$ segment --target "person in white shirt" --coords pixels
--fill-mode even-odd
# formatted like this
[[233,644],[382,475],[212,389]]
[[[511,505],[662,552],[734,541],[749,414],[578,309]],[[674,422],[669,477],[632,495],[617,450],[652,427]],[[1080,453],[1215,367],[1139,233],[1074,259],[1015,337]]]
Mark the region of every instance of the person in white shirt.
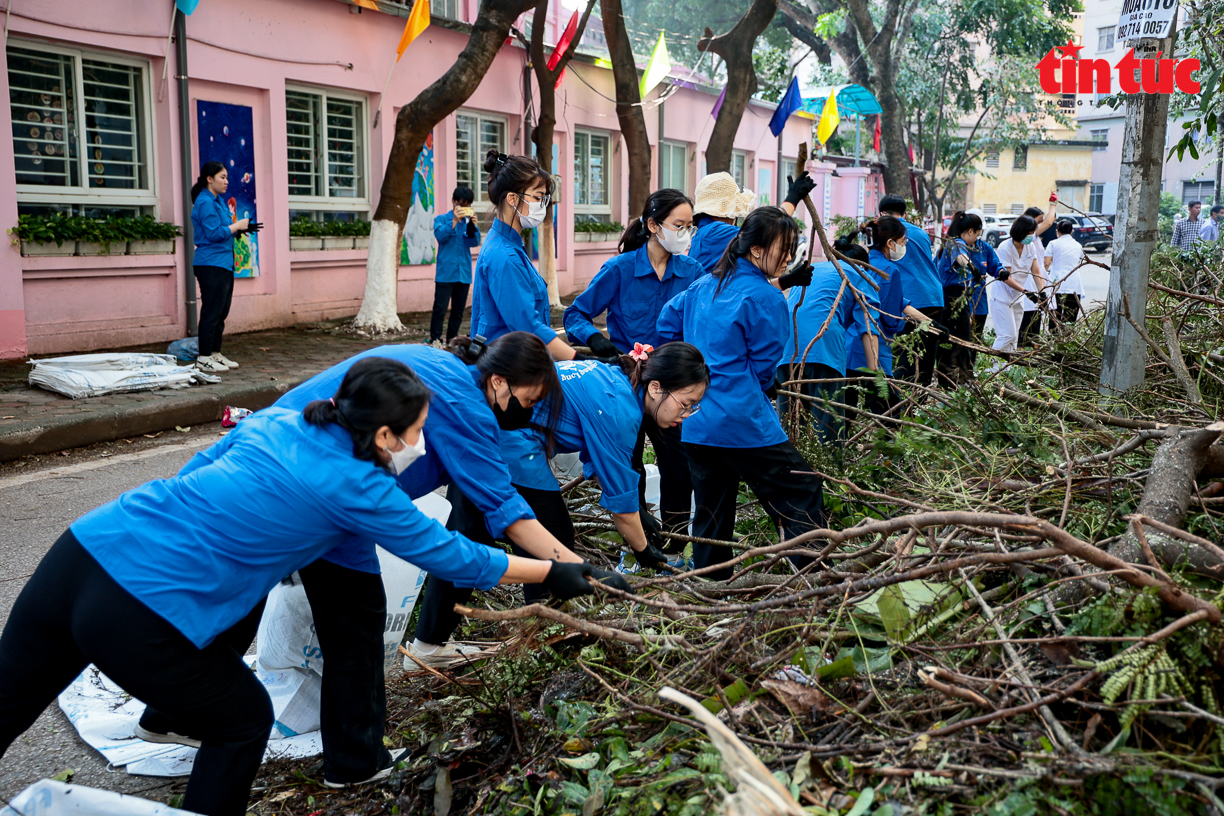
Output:
[[[1023,214],[1034,219],[1038,223],[1032,244],[1034,252],[1039,259],[1044,253],[1044,240],[1053,241],[1056,216],[1057,194],[1053,191],[1050,195],[1048,210],[1043,212],[1040,207],[1031,206],[1026,209]],[[1026,303],[1024,313],[1019,332],[1019,345],[1036,347],[1038,337],[1042,330],[1041,315],[1031,303]],[[1025,290],[1036,293],[1034,277],[1030,277]]]
[[1044,253],[1044,259],[1047,276],[1055,294],[1057,306],[1056,313],[1058,321],[1065,324],[1075,322],[1080,311],[1083,288],[1078,268],[1084,255],[1083,248],[1072,236],[1074,224],[1071,220],[1063,219],[1056,224],[1058,237],[1047,246]]
[[1218,242],[1221,237],[1221,229],[1220,224],[1224,219],[1224,204],[1217,204],[1211,208],[1209,217],[1201,228],[1199,235],[1199,242]]
[[[987,287],[989,312],[995,331],[994,349],[1015,352],[1019,341],[1019,333],[1024,311],[1037,309],[1043,300],[1037,293],[1046,289],[1039,256],[1034,245],[1037,222],[1030,216],[1020,216],[1013,223],[1010,230],[1010,238],[999,245],[997,252],[1001,265],[1011,271],[1007,281],[989,283]],[[1035,278],[1035,292],[1025,292],[1030,275]]]

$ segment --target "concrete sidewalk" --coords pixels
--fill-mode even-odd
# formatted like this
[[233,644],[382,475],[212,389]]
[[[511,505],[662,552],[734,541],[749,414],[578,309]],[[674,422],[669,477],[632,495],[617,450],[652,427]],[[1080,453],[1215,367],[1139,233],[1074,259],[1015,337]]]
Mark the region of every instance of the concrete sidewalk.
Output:
[[[347,319],[243,334],[226,335],[224,353],[241,365],[223,376],[220,384],[179,389],[119,394],[75,400],[28,385],[29,365],[24,361],[0,362],[0,461],[172,429],[176,426],[193,426],[219,421],[226,405],[257,410],[273,403],[283,393],[312,376],[353,355],[385,342],[359,338],[341,330]],[[427,339],[429,314],[400,315],[409,333],[388,342],[423,342]],[[165,343],[116,350],[166,353]],[[461,332],[469,331],[466,320]]]

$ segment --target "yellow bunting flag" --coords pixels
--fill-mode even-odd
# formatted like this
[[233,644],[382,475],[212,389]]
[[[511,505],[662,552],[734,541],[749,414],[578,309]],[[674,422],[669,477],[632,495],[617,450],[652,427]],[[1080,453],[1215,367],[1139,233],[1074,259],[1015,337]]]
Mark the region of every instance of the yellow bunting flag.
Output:
[[665,35],[661,32],[649,62],[641,80],[640,89],[641,98],[645,98],[648,93],[666,78],[672,67],[665,39]]
[[429,0],[415,0],[412,10],[408,18],[402,38],[397,49],[397,63],[402,57],[405,51],[409,46],[430,24],[430,5]]
[[372,0],[351,0],[354,4],[360,7],[367,8],[375,11],[379,11],[377,4]]
[[817,138],[821,144],[826,144],[840,122],[836,100],[836,93],[834,89],[830,89],[830,93],[823,108],[817,127]]

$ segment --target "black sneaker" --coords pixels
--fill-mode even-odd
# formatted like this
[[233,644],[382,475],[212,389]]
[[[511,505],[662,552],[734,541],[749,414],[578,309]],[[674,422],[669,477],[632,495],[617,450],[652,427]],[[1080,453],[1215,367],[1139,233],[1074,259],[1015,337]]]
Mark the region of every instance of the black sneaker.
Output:
[[391,758],[388,766],[380,770],[370,777],[361,781],[349,782],[333,782],[325,778],[322,784],[326,787],[334,789],[342,789],[379,781],[389,776],[396,768],[397,764],[406,752],[407,748],[390,749],[390,754]]

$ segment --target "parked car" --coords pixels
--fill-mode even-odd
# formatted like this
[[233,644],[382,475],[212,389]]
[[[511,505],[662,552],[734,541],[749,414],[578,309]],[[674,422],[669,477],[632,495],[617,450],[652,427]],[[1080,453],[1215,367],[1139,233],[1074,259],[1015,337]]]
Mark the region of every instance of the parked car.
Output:
[[1001,242],[1009,236],[1011,227],[1017,216],[1013,215],[985,215],[983,219],[983,237],[991,247],[997,248]]
[[[1085,216],[1076,214],[1060,215],[1058,220],[1071,220],[1075,226],[1071,235],[1083,246],[1086,252],[1097,251],[1105,251],[1112,248],[1113,238],[1113,225],[1109,221],[1107,217],[1098,213],[1089,213]],[[1057,237],[1056,227],[1052,227],[1040,236],[1043,242],[1047,244]]]

